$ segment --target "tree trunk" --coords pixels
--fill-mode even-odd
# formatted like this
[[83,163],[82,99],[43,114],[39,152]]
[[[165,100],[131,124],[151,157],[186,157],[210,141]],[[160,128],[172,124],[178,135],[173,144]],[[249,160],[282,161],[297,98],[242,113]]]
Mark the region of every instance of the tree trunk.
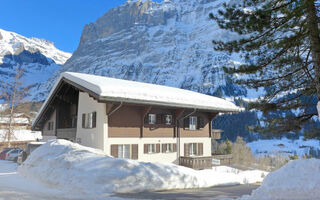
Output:
[[12,129],[12,122],[14,115],[13,117],[14,113],[14,108],[16,95],[17,85],[16,86],[17,81],[17,77],[15,77],[14,88],[12,98],[10,104],[11,102],[10,113],[9,119],[8,136],[8,147],[11,147],[11,143]]
[[315,74],[315,86],[317,91],[317,95],[318,103],[317,107],[319,118],[320,121],[320,42],[319,33],[318,22],[318,18],[316,14],[315,1],[313,0],[305,0],[304,2],[306,7],[307,17],[307,25],[309,32],[310,47],[311,49],[313,66]]

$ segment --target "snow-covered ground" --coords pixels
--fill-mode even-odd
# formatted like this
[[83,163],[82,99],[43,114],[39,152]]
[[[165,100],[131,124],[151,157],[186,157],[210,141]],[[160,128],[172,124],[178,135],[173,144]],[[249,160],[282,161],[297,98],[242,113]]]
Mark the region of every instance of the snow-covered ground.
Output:
[[257,189],[253,191],[251,195],[240,198],[242,200],[320,200],[320,192],[319,188],[320,182],[320,159],[304,159],[302,160],[297,160],[291,161],[283,167],[278,170],[271,173],[265,178],[261,186]]
[[250,183],[262,181],[263,176],[267,175],[262,184],[259,188],[253,191],[251,195],[242,197],[238,200],[313,200],[320,199],[320,160],[316,159],[300,160],[291,161],[279,170],[272,172],[268,174],[259,170],[243,171],[229,167],[221,166],[208,170],[197,171],[180,166],[155,163],[144,163],[131,160],[119,159],[105,156],[101,151],[85,147],[63,140],[52,140],[35,150],[23,165],[18,168],[16,164],[8,161],[0,161],[0,200],[14,200],[18,199],[25,200],[52,199],[50,200],[97,199],[122,199],[111,195],[115,192],[134,192],[146,190],[155,190],[179,188],[192,188],[207,187],[215,185]]
[[305,154],[309,154],[310,149],[311,147],[315,149],[320,149],[320,141],[318,140],[313,139],[307,140],[304,141],[302,137],[301,137],[297,140],[291,140],[286,138],[282,138],[281,140],[277,139],[265,140],[260,140],[252,142],[247,144],[251,149],[252,153],[258,156],[271,155],[282,155],[286,156],[291,155],[296,155],[294,154],[301,156]]
[[[13,130],[13,135],[11,137],[11,141],[36,141],[37,139],[41,140],[42,138],[41,132],[37,131],[25,130],[21,129],[23,130]],[[0,129],[0,142],[5,141],[7,139],[6,134],[7,134],[7,130]]]
[[180,166],[167,164],[153,163],[147,163],[124,159],[118,159],[106,156],[103,152],[76,144],[63,140],[52,140],[35,150],[22,166],[19,167],[18,171],[20,175],[30,180],[36,180],[41,184],[53,186],[59,190],[63,190],[70,194],[74,193],[97,199],[117,193],[161,190],[208,187],[222,185],[231,185],[261,182],[267,173],[259,170],[241,171],[226,167],[216,167],[212,169],[198,171]]
[[65,200],[73,198],[76,199],[81,199],[80,196],[71,195],[64,192],[65,191],[58,190],[52,187],[39,183],[35,181],[26,179],[21,176],[17,173],[17,164],[10,161],[6,161],[0,160],[0,200],[41,200],[45,199],[50,200]]

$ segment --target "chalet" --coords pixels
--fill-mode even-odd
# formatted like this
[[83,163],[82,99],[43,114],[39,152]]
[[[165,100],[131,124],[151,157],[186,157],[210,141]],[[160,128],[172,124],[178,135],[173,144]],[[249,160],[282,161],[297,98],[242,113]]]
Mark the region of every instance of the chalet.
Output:
[[[31,122],[32,120],[30,116],[24,113],[15,113],[12,118],[11,125],[13,129],[18,130],[30,130],[31,128],[32,123]],[[5,115],[5,116],[0,117],[0,129],[7,129],[9,126],[10,121],[10,117],[9,115]]]
[[42,131],[43,138],[54,137],[73,141],[89,147],[97,148],[114,157],[135,159],[141,161],[179,163],[181,157],[211,157],[211,139],[215,137],[218,132],[212,126],[211,121],[220,113],[239,112],[239,108],[232,103],[223,99],[181,89],[170,87],[98,76],[78,73],[65,72],[60,76],[40,110],[33,123],[32,129]]

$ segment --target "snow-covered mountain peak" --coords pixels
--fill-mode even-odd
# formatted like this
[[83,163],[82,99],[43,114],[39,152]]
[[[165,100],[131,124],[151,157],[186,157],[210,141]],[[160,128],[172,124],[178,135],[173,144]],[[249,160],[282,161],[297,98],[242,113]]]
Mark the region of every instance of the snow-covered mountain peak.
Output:
[[53,43],[44,39],[33,38],[29,38],[25,37],[13,32],[6,31],[2,29],[0,29],[0,64],[4,63],[3,62],[3,58],[7,55],[17,55],[24,51],[24,50],[28,51],[32,53],[39,52],[43,55],[53,60],[56,64],[60,64],[61,65],[65,63],[71,56],[72,54],[60,50],[55,47]]
[[39,90],[40,85],[46,83],[53,74],[60,69],[63,64],[71,57],[71,54],[60,50],[55,47],[53,42],[48,41],[44,39],[32,38],[28,38],[13,32],[5,31],[7,30],[0,29],[0,80],[5,82],[9,82],[15,77],[16,69],[22,67],[24,70],[24,74],[22,78],[22,82],[26,85],[31,86],[30,99],[39,100],[44,99],[37,94],[43,92]]

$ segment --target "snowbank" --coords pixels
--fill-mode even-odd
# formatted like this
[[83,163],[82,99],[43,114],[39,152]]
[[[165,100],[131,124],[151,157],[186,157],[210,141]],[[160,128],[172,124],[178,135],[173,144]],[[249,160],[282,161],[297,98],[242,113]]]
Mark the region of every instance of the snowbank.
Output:
[[266,173],[258,170],[248,171],[236,171],[232,172],[228,169],[213,168],[212,170],[206,170],[198,171],[180,166],[167,164],[138,162],[133,160],[119,159],[107,156],[102,152],[98,150],[86,147],[63,140],[52,140],[35,150],[18,170],[22,176],[54,186],[63,188],[69,191],[93,195],[109,195],[112,193],[135,192],[149,190],[160,190],[173,189],[194,188],[209,187],[219,185],[226,185],[250,183],[261,181]]
[[306,160],[295,160],[290,162],[283,167],[278,170],[271,173],[265,178],[262,184],[258,189],[254,190],[251,196],[247,196],[240,199],[243,200],[304,200],[316,200],[320,199],[320,159],[308,159]]

